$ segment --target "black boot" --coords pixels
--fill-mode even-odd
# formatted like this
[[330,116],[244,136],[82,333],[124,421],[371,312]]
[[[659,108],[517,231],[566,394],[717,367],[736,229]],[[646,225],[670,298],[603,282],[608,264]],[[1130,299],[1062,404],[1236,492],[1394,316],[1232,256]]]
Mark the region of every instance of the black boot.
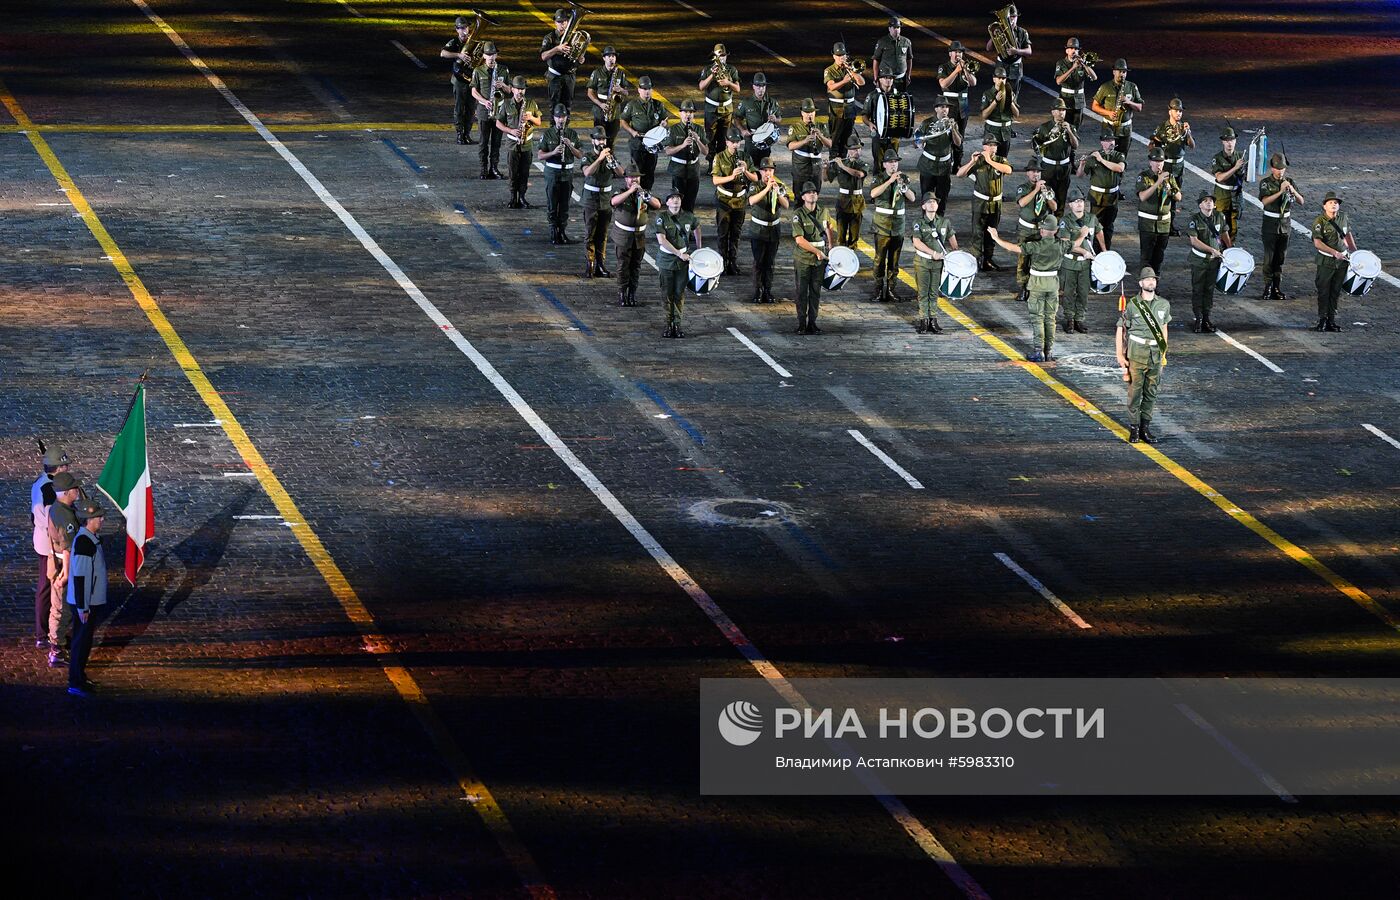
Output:
[[1149,444],[1153,444],[1157,443],[1158,439],[1154,433],[1150,429],[1150,424],[1148,420],[1144,419],[1140,425],[1140,434],[1142,441]]
[[511,195],[511,199],[508,204],[508,208],[515,209],[523,208],[523,204],[520,197],[519,193],[513,191]]
[[562,225],[558,230],[559,244],[570,245],[577,243],[577,241],[569,237],[566,233]]
[[943,334],[944,332],[940,325],[936,316],[929,319],[929,333],[936,334]]
[[627,288],[620,286],[618,294],[618,305],[621,307],[625,307],[629,306],[627,295]]
[[456,135],[456,142],[460,145],[464,145],[469,143],[469,139],[464,131],[458,131]]
[[586,259],[585,264],[585,268],[582,273],[582,277],[587,278],[594,278],[596,273],[596,268],[594,264],[591,260]]
[[1213,324],[1208,315],[1201,321],[1201,331],[1204,333],[1213,334],[1217,332],[1217,329]]
[[664,338],[673,338],[677,337],[676,330],[677,332],[676,326],[672,323],[667,325],[663,331],[662,336]]
[[1287,295],[1282,291],[1280,286],[1274,286],[1274,299],[1280,302],[1286,302],[1288,299]]
[[1073,329],[1072,320],[1068,318],[1063,321],[1063,331],[1067,334],[1072,333]]
[[525,195],[526,194],[522,192],[519,197],[520,203],[522,208],[534,208],[534,205],[527,200]]
[[1312,330],[1319,332],[1325,331],[1327,322],[1326,317],[1319,317],[1315,325]]
[[595,268],[595,273],[598,277],[607,278],[613,278],[615,274],[607,270],[601,259],[600,259]]
[[1129,425],[1128,436],[1128,443],[1135,443],[1139,442],[1140,436],[1139,426],[1136,424]]
[[920,318],[915,321],[916,332],[920,334],[925,334],[929,332],[929,320],[926,318]]
[[493,177],[487,165],[483,164],[480,171],[480,180],[492,180]]
[[1088,329],[1081,320],[1076,319],[1073,323],[1073,329],[1076,333],[1083,334],[1088,334]]
[[1202,327],[1201,318],[1198,316],[1193,316],[1191,327],[1191,331],[1194,333],[1201,333]]
[[1336,321],[1334,317],[1330,316],[1326,318],[1325,329],[1328,332],[1341,332],[1343,329]]
[[551,244],[556,245],[561,244],[559,228],[551,224]]

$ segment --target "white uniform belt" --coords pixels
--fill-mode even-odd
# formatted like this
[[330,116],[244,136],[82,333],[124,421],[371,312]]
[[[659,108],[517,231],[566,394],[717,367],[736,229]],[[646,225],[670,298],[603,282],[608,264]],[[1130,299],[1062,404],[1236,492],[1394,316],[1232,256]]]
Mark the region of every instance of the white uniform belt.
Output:
[[722,102],[706,97],[705,102],[709,105],[717,107],[726,107],[731,106],[733,102],[732,98]]
[[1201,251],[1194,247],[1192,247],[1191,250],[1192,254],[1198,257],[1203,258],[1209,258],[1210,254],[1205,253]]
[[943,91],[943,96],[950,98],[959,98],[966,97],[967,92],[947,91]]
[[952,159],[953,155],[951,152],[942,156],[935,156],[927,151],[922,151],[922,156],[932,161],[937,162],[947,161]]
[[559,72],[551,66],[546,68],[549,73],[559,77],[563,77],[566,73]]
[[843,105],[848,102],[846,98],[830,97],[827,98],[830,103]]
[[1107,187],[1091,186],[1090,188],[1091,192],[1108,193],[1118,193],[1120,190],[1120,186]]
[[750,218],[751,223],[759,226],[768,227],[774,226],[775,222],[760,219],[752,215]]
[[1063,258],[1072,262],[1079,258],[1074,254],[1065,253],[1067,254],[1063,254]]
[[842,194],[847,195],[859,192],[856,190],[843,188],[839,188],[839,193]]
[[629,226],[621,223],[614,220],[614,223],[619,229],[630,232],[636,232],[645,231],[648,225],[644,224],[636,226]]
[[824,249],[825,245],[825,240],[818,241],[814,241],[808,240],[807,242],[813,247],[819,249]]
[[730,191],[717,185],[715,189],[718,194],[728,197],[736,196],[736,192]]
[[611,193],[613,190],[613,186],[609,185],[610,186],[603,187],[585,183],[584,188],[589,191],[603,193]]
[[681,157],[672,155],[668,158],[672,164],[694,164],[698,163],[698,157],[694,160],[688,160]]
[[875,212],[878,214],[904,216],[905,214],[905,209],[896,210],[891,208],[876,207]]
[[1265,209],[1262,212],[1264,216],[1272,218],[1287,218],[1291,217],[1291,212],[1282,213],[1282,214]]
[[1007,127],[1011,125],[1012,121],[987,120],[985,124],[996,127]]
[[989,202],[998,202],[1002,200],[1002,195],[998,195],[994,197],[989,196],[974,190],[973,193],[975,198]]
[[1155,340],[1134,335],[1129,335],[1130,340],[1137,343],[1145,345],[1154,345],[1156,344]]
[[1215,179],[1215,183],[1217,187],[1228,189],[1235,189],[1237,186],[1229,182],[1222,182],[1218,179]]
[[792,150],[793,154],[799,156],[806,158],[819,159],[821,158],[819,153],[812,153],[807,151],[797,150]]
[[1156,221],[1167,217],[1168,213],[1161,214],[1157,214],[1139,210],[1138,213],[1139,218],[1148,219]]
[[1066,87],[1060,87],[1060,94],[1074,94],[1081,93],[1083,90],[1082,86],[1074,88]]
[[1179,163],[1183,161],[1183,157],[1168,157],[1163,161],[1166,163]]
[[1316,251],[1321,255],[1329,257],[1334,259],[1336,258],[1333,254],[1329,253],[1325,253],[1320,250]]
[[1069,158],[1065,158],[1063,159],[1042,159],[1042,165],[1055,166],[1069,164]]
[[1027,229],[1033,231],[1038,229],[1038,225],[1027,221],[1023,219],[1018,218],[1018,224]]
[[573,168],[573,163],[566,164],[562,164],[551,162],[545,162],[544,165],[551,168],[564,170]]
[[1032,268],[1028,270],[1032,276],[1049,277],[1053,277],[1058,275],[1058,270],[1040,270]]
[[678,253],[665,247],[663,244],[658,243],[658,248],[660,252],[670,255],[679,257]]

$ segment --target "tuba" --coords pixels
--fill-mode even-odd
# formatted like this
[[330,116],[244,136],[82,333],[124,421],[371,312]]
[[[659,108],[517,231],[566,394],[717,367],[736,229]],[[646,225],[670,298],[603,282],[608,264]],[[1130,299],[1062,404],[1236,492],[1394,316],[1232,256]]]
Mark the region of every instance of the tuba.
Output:
[[486,25],[497,25],[499,24],[480,9],[472,9],[474,20],[469,27],[468,34],[464,42],[463,49],[468,55],[468,61],[457,60],[453,65],[453,74],[468,80],[472,71],[483,64],[484,60],[483,45],[483,32]]
[[564,54],[576,64],[581,63],[585,58],[588,46],[591,42],[591,35],[578,27],[583,17],[592,11],[576,3],[570,2],[571,12],[564,32],[560,37],[559,44],[568,46],[569,50]]
[[1010,21],[1010,12],[1013,7],[1009,5],[993,12],[995,19],[994,23],[988,26],[988,32],[995,49],[998,58],[1003,59],[1009,56],[1011,52],[1016,46],[1014,29]]

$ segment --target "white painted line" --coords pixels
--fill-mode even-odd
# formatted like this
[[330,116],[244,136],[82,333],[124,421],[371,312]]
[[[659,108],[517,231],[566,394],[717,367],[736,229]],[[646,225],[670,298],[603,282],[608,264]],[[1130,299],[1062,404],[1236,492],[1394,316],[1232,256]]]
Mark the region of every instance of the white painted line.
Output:
[[755,354],[783,378],[792,378],[791,373],[775,361],[771,356],[735,327],[728,327],[727,330],[738,340]]
[[344,0],[339,0],[340,3],[352,14],[357,17],[363,18],[364,14],[360,12],[354,7]]
[[41,202],[34,204],[39,207],[71,207],[72,204],[68,202]]
[[257,477],[256,473],[250,472],[222,472],[223,477],[246,477],[253,478]]
[[1241,765],[1250,771],[1256,778],[1285,803],[1294,804],[1298,802],[1280,783],[1261,768],[1237,746],[1185,703],[1176,703],[1176,708],[1191,721],[1215,740]]
[[1081,629],[1089,629],[1093,627],[1082,618],[1043,584],[1013,560],[1005,553],[998,552],[993,555],[1004,565],[1020,577],[1029,585],[1046,599],[1059,611]]
[[216,428],[221,427],[222,423],[218,419],[210,422],[194,423],[175,423],[172,427],[179,428]]
[[748,39],[748,43],[766,52],[785,65],[789,67],[795,67],[795,63],[783,56],[779,54],[764,44],[758,41],[752,39]]
[[672,0],[682,7],[693,12],[702,17],[708,19],[712,17],[707,13],[682,0]]
[[897,474],[914,489],[923,490],[923,485],[906,470],[876,446],[858,430],[848,428],[848,433],[859,443],[867,449],[889,468]]
[[398,49],[414,63],[419,69],[427,69],[427,65],[415,55],[405,46],[397,40],[390,39],[390,43]]
[[1222,331],[1216,330],[1216,335],[1229,344],[1251,356],[1270,370],[1277,374],[1282,374],[1284,370],[1256,351]]
[[279,515],[237,515],[232,517],[236,520],[281,520],[283,517]]
[[648,253],[644,253],[644,261],[655,270],[659,271],[659,268],[654,258]]
[[1384,441],[1400,450],[1400,441],[1393,438],[1380,429],[1373,425],[1368,423],[1363,423],[1362,427]]

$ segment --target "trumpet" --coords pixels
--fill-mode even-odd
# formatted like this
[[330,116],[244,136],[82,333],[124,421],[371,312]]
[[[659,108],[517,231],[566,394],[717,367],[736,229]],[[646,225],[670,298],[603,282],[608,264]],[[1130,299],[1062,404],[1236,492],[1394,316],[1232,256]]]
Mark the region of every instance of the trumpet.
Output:
[[980,69],[980,62],[974,59],[968,59],[965,55],[962,61],[964,76],[976,77]]
[[795,200],[795,193],[786,183],[774,176],[768,183],[771,187],[785,195],[789,201]]
[[591,35],[578,27],[583,17],[592,11],[570,0],[571,12],[565,30],[560,36],[559,45],[569,47],[564,55],[576,64],[584,60],[588,47],[591,42]]
[[864,77],[866,65],[864,59],[857,59],[853,62],[848,62],[843,64],[843,68],[849,77]]
[[724,74],[725,63],[720,55],[717,53],[712,56],[711,76],[717,76]]
[[1076,58],[1077,62],[1085,68],[1092,68],[1096,66],[1100,63],[1102,58],[1098,53],[1091,51],[1082,51]]

